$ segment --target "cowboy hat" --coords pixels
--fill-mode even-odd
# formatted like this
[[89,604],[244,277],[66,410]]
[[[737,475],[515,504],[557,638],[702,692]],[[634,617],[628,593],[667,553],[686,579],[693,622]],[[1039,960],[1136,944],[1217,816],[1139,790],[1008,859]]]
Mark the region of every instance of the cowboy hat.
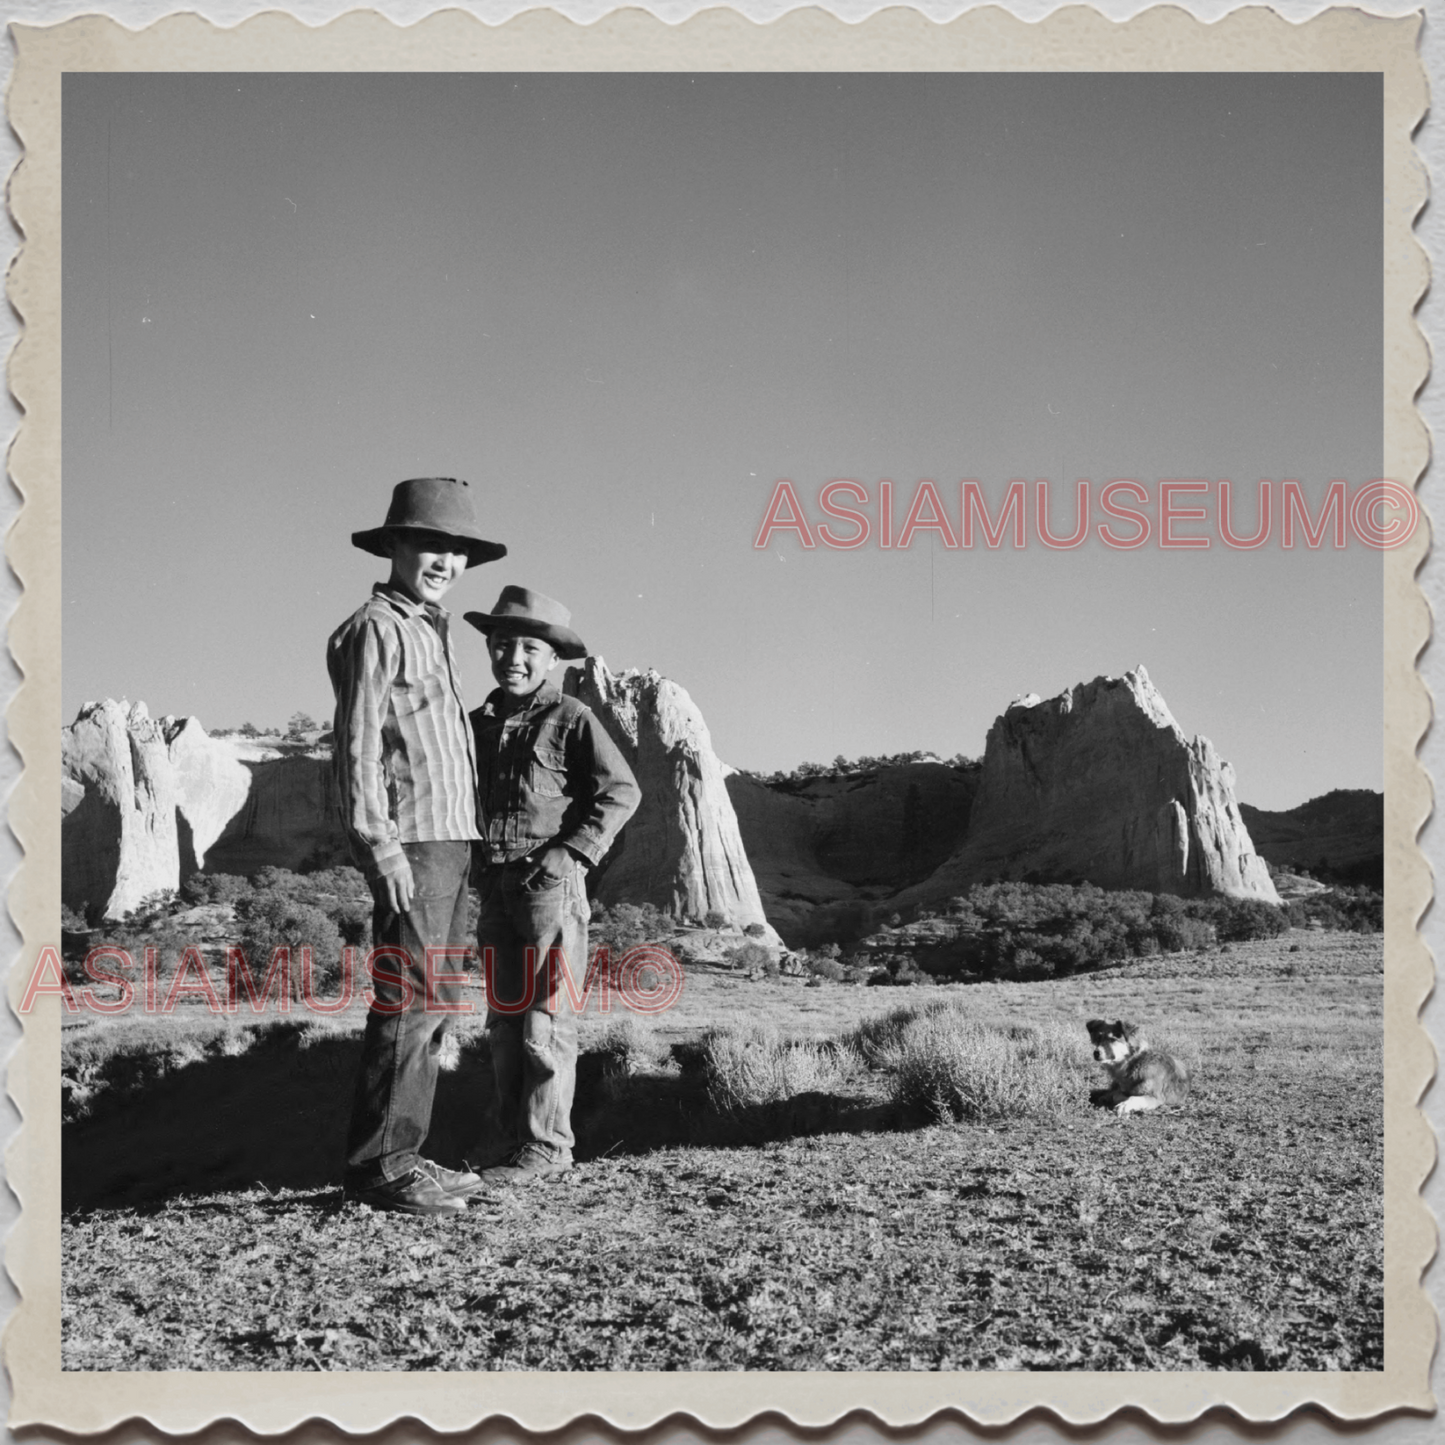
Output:
[[430,477],[402,481],[394,489],[385,522],[381,527],[353,533],[352,541],[355,546],[376,556],[391,557],[391,541],[399,532],[426,531],[443,535],[461,544],[458,550],[466,552],[468,568],[505,556],[508,549],[503,545],[482,538],[476,519],[468,483],[451,478]]
[[569,628],[571,612],[558,601],[520,586],[506,586],[492,613],[470,612],[463,614],[466,621],[488,636],[497,628],[543,639],[552,646],[560,658],[576,660],[587,656],[587,649],[581,638]]

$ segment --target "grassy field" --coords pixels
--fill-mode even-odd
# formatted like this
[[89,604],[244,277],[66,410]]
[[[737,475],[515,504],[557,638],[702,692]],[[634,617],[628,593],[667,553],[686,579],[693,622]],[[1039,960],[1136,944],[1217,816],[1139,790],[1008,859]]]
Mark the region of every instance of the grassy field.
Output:
[[[587,1017],[576,1113],[579,1168],[561,1181],[476,1201],[462,1218],[419,1221],[341,1205],[337,1180],[361,1015],[241,1023],[192,1009],[167,1018],[82,1019],[65,1037],[63,1364],[70,1369],[1381,1369],[1383,1356],[1382,939],[1297,931],[1274,940],[1159,958],[1051,983],[865,988],[689,972],[680,1005],[653,1022]],[[956,1037],[1021,1040],[1050,1058],[1048,1095],[963,1118],[909,1103],[889,1012],[944,1003]],[[1088,1107],[1093,1066],[1082,1021],[1092,1016],[1131,1018],[1189,1062],[1195,1085],[1184,1107],[1125,1119]],[[431,1152],[448,1162],[478,1155],[488,1083],[480,1015],[463,1019],[457,1067],[442,1076]]]

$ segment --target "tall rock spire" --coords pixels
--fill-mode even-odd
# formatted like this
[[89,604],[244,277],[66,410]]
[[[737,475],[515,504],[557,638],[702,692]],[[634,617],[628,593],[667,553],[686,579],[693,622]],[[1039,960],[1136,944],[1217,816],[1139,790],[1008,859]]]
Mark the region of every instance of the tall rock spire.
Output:
[[683,688],[653,671],[612,674],[600,657],[589,656],[578,669],[569,671],[564,687],[596,713],[634,770],[643,795],[638,811],[625,827],[618,853],[608,860],[597,890],[602,901],[649,902],[677,916],[703,918],[711,911],[720,912],[737,925],[768,924],[742,841],[723,771],[701,713]]

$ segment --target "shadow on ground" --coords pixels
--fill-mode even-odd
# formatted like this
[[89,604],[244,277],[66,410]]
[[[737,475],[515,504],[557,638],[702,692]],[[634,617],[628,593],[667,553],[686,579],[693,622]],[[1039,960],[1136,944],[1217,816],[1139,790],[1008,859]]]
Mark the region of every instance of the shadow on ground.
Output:
[[[361,1037],[315,1034],[299,1026],[276,1026],[240,1056],[211,1055],[158,1076],[115,1080],[98,1094],[87,1113],[62,1127],[62,1207],[67,1211],[157,1204],[173,1196],[249,1188],[327,1191],[341,1185],[344,1145]],[[573,1115],[577,1160],[641,1153],[673,1145],[748,1146],[816,1133],[853,1132],[885,1126],[886,1112],[869,1101],[820,1093],[801,1094],[784,1102],[723,1113],[713,1107],[700,1080],[672,1075],[608,1078],[602,1054],[583,1054],[579,1061],[577,1099]],[[489,1153],[491,1066],[483,1039],[465,1045],[456,1068],[441,1073],[426,1153],[451,1166]]]

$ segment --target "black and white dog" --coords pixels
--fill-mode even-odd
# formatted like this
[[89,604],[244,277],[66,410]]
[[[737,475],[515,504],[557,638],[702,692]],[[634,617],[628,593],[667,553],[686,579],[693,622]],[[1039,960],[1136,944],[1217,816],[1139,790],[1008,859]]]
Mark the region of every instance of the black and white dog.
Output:
[[1086,1022],[1095,1061],[1105,1065],[1110,1075],[1110,1085],[1091,1092],[1091,1102],[1123,1114],[1155,1109],[1162,1105],[1182,1103],[1188,1095],[1189,1081],[1183,1065],[1171,1055],[1151,1049],[1142,1034],[1132,1024],[1121,1021],[1110,1023],[1097,1019]]

